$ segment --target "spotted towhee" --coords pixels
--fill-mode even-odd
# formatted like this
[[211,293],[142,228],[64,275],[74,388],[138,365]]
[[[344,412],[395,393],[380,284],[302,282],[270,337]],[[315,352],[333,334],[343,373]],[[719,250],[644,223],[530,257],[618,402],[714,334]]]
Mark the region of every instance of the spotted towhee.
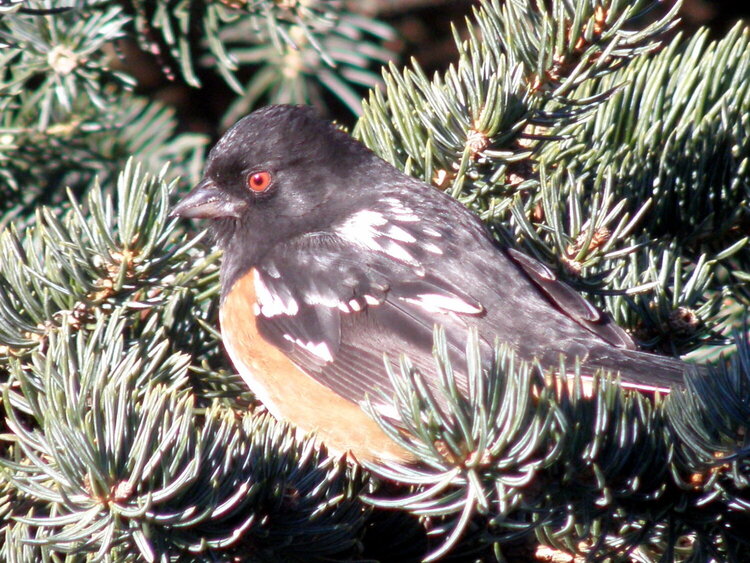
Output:
[[679,360],[636,351],[629,336],[536,260],[514,250],[498,246],[479,219],[458,202],[442,192],[397,170],[354,139],[303,107],[271,106],[251,113],[231,128],[210,152],[203,181],[174,208],[173,215],[213,219],[213,231],[224,255],[221,271],[221,331],[226,349],[237,370],[270,412],[306,431],[315,431],[329,447],[340,452],[351,451],[358,459],[409,460],[411,456],[393,442],[360,407],[368,394],[384,417],[398,417],[392,405],[385,404],[373,390],[393,391],[384,364],[384,355],[395,364],[404,353],[428,380],[435,371],[432,353],[434,325],[443,325],[459,389],[468,392],[464,354],[468,329],[476,326],[484,356],[489,360],[495,338],[510,345],[521,358],[556,366],[560,355],[580,358],[582,373],[591,375],[600,368],[620,373],[623,383],[633,388],[666,390],[681,383],[687,365]]

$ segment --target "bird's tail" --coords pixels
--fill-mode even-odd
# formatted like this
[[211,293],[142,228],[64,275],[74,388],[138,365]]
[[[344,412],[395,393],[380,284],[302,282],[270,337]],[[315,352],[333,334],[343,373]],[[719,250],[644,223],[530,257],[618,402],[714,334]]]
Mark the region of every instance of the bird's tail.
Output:
[[600,368],[619,375],[623,386],[643,391],[653,392],[658,391],[667,393],[673,389],[681,389],[685,387],[684,375],[689,372],[704,373],[707,367],[685,362],[677,358],[668,357],[634,350],[618,349],[609,348],[604,350],[599,354],[593,353],[587,360],[586,365],[593,367]]

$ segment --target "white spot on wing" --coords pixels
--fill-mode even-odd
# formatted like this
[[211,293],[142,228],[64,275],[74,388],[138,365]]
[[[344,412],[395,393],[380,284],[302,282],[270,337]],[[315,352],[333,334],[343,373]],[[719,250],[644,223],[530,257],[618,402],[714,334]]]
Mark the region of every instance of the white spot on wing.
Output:
[[349,314],[362,311],[366,305],[373,306],[381,305],[382,301],[371,295],[364,295],[363,297],[351,299],[347,302],[337,302],[337,307],[343,312]]
[[325,342],[314,343],[312,342],[305,342],[299,339],[294,338],[289,335],[285,334],[282,336],[287,340],[303,348],[325,362],[333,362],[333,357],[329,348]]
[[419,222],[420,220],[421,219],[417,216],[409,213],[400,213],[402,214],[397,214],[395,215],[395,219],[400,222]]
[[397,198],[385,198],[383,201],[389,205],[389,209],[396,221],[403,222],[417,222],[421,219],[413,211]]
[[410,265],[419,266],[419,264],[412,256],[403,246],[398,244],[394,242],[389,242],[382,250],[387,254],[388,254],[394,258]]
[[369,234],[374,231],[374,227],[378,227],[386,225],[388,220],[379,212],[368,210],[363,210],[354,214],[345,221],[340,232],[350,235],[347,238],[355,239],[361,237],[365,234]]
[[405,242],[411,243],[416,242],[416,238],[408,232],[402,228],[394,225],[392,225],[387,231],[387,236],[393,239]]
[[263,281],[261,276],[257,270],[254,270],[254,277],[256,294],[261,314],[266,317],[273,317],[279,315],[295,315],[299,310],[298,303],[292,298],[286,301],[269,289]]
[[381,213],[370,211],[361,211],[356,213],[346,220],[338,229],[338,234],[343,238],[351,242],[369,249],[378,251],[382,251],[382,247],[377,243],[375,239],[383,234],[376,228],[386,225],[387,221]]
[[436,245],[432,243],[427,242],[422,244],[422,247],[429,252],[436,254],[441,255],[443,254],[443,250],[439,247]]
[[264,270],[272,277],[276,279],[280,279],[281,275],[278,269],[274,263],[273,262],[269,262],[265,264]]
[[421,307],[425,310],[432,313],[443,313],[450,312],[470,314],[477,314],[482,312],[482,308],[467,302],[457,297],[438,294],[427,293],[411,298],[400,298],[404,301]]
[[[400,421],[400,416],[398,411],[395,406],[391,404],[375,403],[371,403],[374,410],[382,417],[396,421]],[[359,405],[363,405],[366,403],[363,402]]]
[[356,245],[372,250],[384,253],[398,260],[417,268],[421,271],[421,265],[400,242],[411,243],[416,242],[415,238],[405,230],[395,225],[389,225],[387,229],[388,221],[381,213],[369,210],[357,212],[346,220],[337,230],[339,236]]
[[334,296],[332,297],[328,297],[319,293],[315,292],[310,292],[304,295],[304,300],[306,304],[315,306],[316,305],[321,305],[332,308],[338,307],[340,303],[338,298]]
[[376,306],[380,304],[381,303],[376,297],[369,295],[364,295],[365,302],[369,305],[372,306]]

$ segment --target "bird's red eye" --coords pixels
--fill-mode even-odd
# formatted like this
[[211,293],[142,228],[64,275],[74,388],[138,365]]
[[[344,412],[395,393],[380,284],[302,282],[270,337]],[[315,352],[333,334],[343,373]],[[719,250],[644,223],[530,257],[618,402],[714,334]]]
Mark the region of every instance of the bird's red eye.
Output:
[[255,192],[262,192],[266,190],[269,186],[271,182],[271,177],[270,173],[266,171],[258,172],[249,175],[247,182],[249,189]]

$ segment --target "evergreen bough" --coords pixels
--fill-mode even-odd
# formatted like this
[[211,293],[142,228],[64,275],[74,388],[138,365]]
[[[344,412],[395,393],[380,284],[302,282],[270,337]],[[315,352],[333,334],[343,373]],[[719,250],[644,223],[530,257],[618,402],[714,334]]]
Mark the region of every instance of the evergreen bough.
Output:
[[[457,61],[430,79],[416,63],[383,71],[383,88],[372,90],[360,107],[355,87],[376,85],[371,64],[392,57],[379,42],[393,33],[386,26],[333,2],[82,1],[65,6],[13,0],[0,6],[0,109],[0,384],[3,418],[0,448],[0,559],[11,561],[258,561],[476,559],[521,560],[569,555],[639,561],[744,561],[750,551],[747,425],[750,421],[750,345],[748,341],[750,185],[750,31],[742,22],[717,41],[702,30],[689,38],[674,32],[678,7],[645,0],[485,1],[473,11],[464,37],[456,30]],[[265,414],[223,356],[217,327],[218,259],[202,235],[168,217],[171,194],[197,178],[207,139],[180,131],[172,109],[133,92],[133,79],[117,65],[116,42],[127,36],[155,53],[168,76],[198,89],[210,68],[238,92],[222,119],[225,125],[263,100],[323,103],[326,88],[361,115],[353,133],[386,160],[454,195],[481,215],[501,241],[533,255],[607,311],[647,349],[712,363],[708,374],[687,373],[685,390],[650,397],[619,388],[615,374],[601,374],[588,391],[578,375],[576,358],[562,358],[554,371],[520,361],[499,341],[489,374],[481,366],[475,334],[466,334],[471,395],[463,398],[455,387],[442,333],[436,328],[434,356],[441,389],[430,391],[405,357],[390,375],[397,393],[391,398],[411,432],[406,437],[372,414],[422,465],[353,465]]]

